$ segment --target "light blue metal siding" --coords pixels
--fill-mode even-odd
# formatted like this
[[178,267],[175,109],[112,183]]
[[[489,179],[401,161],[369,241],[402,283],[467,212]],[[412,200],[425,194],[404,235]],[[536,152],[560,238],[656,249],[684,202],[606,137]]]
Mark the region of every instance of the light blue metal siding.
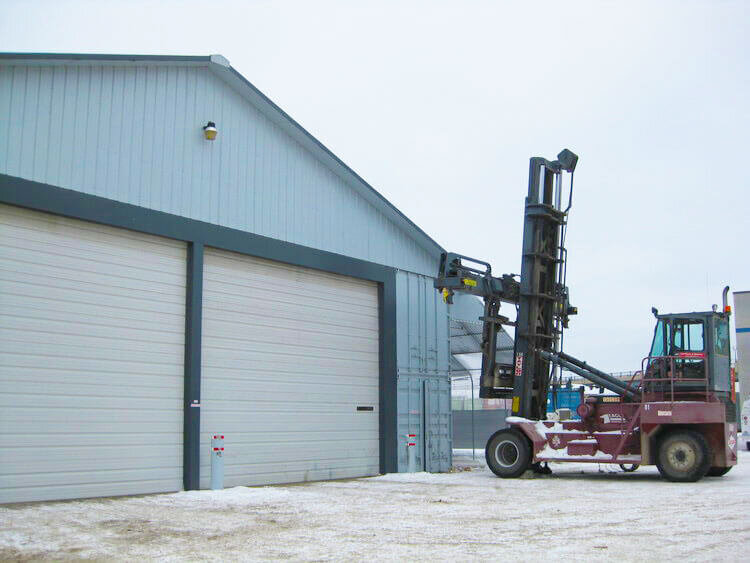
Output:
[[433,278],[399,270],[396,277],[397,301],[397,363],[399,376],[408,375],[448,376],[450,362],[448,306],[444,303],[439,293],[433,286]]
[[[437,259],[349,185],[347,181],[310,152],[226,82],[217,77],[207,66],[169,63],[81,64],[71,63],[62,65],[0,64],[0,172],[50,184],[324,250],[432,276]],[[203,140],[201,127],[209,120],[216,122],[219,133],[215,142]]]

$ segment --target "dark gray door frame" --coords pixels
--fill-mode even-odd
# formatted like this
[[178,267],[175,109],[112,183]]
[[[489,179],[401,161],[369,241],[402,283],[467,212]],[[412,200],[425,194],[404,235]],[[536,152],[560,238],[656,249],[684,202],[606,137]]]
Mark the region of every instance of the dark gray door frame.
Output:
[[397,471],[396,282],[396,269],[374,263],[170,214],[21,178],[0,174],[0,203],[183,241],[187,243],[187,277],[184,374],[183,485],[186,490],[198,489],[200,481],[200,414],[203,257],[205,247],[217,248],[300,266],[372,281],[378,284],[380,318],[379,432],[381,473]]

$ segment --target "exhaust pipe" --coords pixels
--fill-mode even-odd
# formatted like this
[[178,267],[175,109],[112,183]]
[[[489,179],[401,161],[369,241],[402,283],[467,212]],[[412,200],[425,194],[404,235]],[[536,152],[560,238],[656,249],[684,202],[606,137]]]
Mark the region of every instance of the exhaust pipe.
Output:
[[728,298],[729,286],[725,286],[722,295],[723,312],[726,313],[731,313],[731,308],[728,304]]

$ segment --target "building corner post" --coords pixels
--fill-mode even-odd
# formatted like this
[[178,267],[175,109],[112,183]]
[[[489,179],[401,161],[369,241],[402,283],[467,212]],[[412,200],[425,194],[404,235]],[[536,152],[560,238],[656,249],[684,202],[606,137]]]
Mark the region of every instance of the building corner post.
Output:
[[188,242],[187,254],[186,302],[185,319],[184,398],[183,447],[183,486],[185,490],[198,490],[200,486],[200,439],[201,381],[201,344],[204,244],[197,242]]
[[380,473],[398,472],[397,405],[397,372],[396,368],[397,346],[396,321],[397,317],[396,278],[396,269],[387,274],[383,283],[379,285],[380,317],[380,387],[379,395]]

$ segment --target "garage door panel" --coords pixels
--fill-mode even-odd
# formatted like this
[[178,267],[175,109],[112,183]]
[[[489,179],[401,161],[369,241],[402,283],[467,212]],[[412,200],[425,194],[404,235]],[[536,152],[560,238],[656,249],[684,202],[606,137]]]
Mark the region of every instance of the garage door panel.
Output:
[[[23,268],[21,275],[16,274],[14,278],[32,283],[41,278],[46,280],[45,285],[52,285],[53,280],[60,280],[61,284],[70,286],[74,284],[80,289],[92,289],[95,295],[121,294],[130,291],[144,292],[143,298],[156,299],[162,297],[175,299],[173,288],[177,285],[169,275],[164,281],[147,277],[139,280],[136,274],[140,271],[136,268],[130,268],[119,277],[114,270],[101,266],[97,272],[91,268],[75,268],[68,265],[56,267],[53,261],[59,257],[49,256],[49,265],[38,257],[32,256],[27,260],[14,259],[18,268]],[[144,272],[156,276],[159,272]],[[100,290],[106,287],[106,291]]]
[[27,337],[22,331],[15,334],[4,336],[5,340],[0,348],[0,353],[14,354],[14,347],[17,354],[23,354],[19,347],[25,345],[36,348],[36,352],[25,354],[32,358],[36,358],[39,366],[42,367],[57,357],[66,357],[75,358],[76,352],[80,353],[82,361],[88,357],[98,357],[115,364],[119,364],[123,371],[129,371],[123,364],[134,363],[130,360],[136,352],[141,356],[140,363],[165,363],[170,365],[174,370],[173,357],[169,350],[169,345],[164,343],[154,343],[150,350],[147,344],[136,341],[104,342],[100,339],[88,338],[80,338],[79,343],[67,344],[75,339],[60,337],[60,342],[50,343],[49,339],[57,339],[58,334],[50,333],[46,341],[37,335],[31,334]]
[[[325,417],[316,416],[317,413],[280,413],[258,412],[253,414],[234,411],[230,411],[223,416],[217,415],[215,420],[205,421],[204,429],[208,431],[205,442],[207,449],[211,433],[225,432],[227,447],[233,444],[241,444],[250,440],[254,443],[261,444],[276,440],[280,440],[282,436],[305,436],[309,433],[325,433],[338,435],[340,440],[351,434],[363,441],[378,439],[377,433],[372,431],[372,426],[376,424],[377,414],[369,413],[369,418],[363,416],[360,420],[352,421],[352,417],[329,416]],[[228,449],[227,456],[233,456],[232,450]]]
[[[116,487],[120,494],[143,494],[151,492],[162,492],[170,483],[173,478],[169,467],[142,467],[134,469],[124,468],[85,473],[81,471],[59,471],[48,473],[29,473],[0,476],[0,497],[13,493],[24,499],[15,502],[23,502],[32,500],[37,496],[44,496],[48,498],[82,498],[93,495],[87,494],[88,489],[97,491],[96,496],[110,496],[112,487]],[[47,494],[36,494],[32,488],[48,488]],[[63,491],[54,491],[58,487]],[[123,488],[123,483],[129,484]],[[154,488],[158,483],[160,488]],[[24,487],[31,489],[23,491]],[[61,492],[68,490],[68,494]]]
[[[24,432],[37,432],[35,421],[39,422],[40,427],[46,422],[53,422],[59,424],[60,431],[64,432],[67,427],[87,428],[79,424],[89,424],[87,430],[116,427],[120,432],[143,433],[150,431],[152,425],[163,423],[171,424],[170,429],[181,425],[173,423],[176,413],[182,413],[181,409],[177,408],[157,411],[145,409],[135,409],[114,412],[115,407],[110,407],[108,401],[102,400],[98,404],[108,406],[95,409],[91,408],[63,407],[47,405],[49,401],[39,400],[35,406],[28,407],[11,405],[4,407],[0,420],[6,427],[5,431],[10,430],[10,426],[20,423],[26,424],[27,428],[20,428],[16,425],[16,436],[20,438]],[[117,404],[117,399],[112,399],[113,404]],[[117,419],[109,422],[112,417]]]
[[[69,288],[63,286],[58,281],[57,285],[41,284],[37,278],[28,282],[9,281],[0,275],[0,281],[12,307],[16,299],[24,298],[24,306],[30,309],[43,311],[77,313],[83,319],[100,317],[104,315],[112,315],[113,318],[144,319],[144,322],[156,320],[171,325],[170,316],[175,314],[175,307],[179,305],[178,299],[170,296],[147,295],[140,299],[135,294],[128,292],[118,295],[111,292],[105,292],[99,287],[84,287],[84,284],[71,282]],[[148,308],[144,310],[143,301],[148,301]],[[99,295],[99,300],[93,297]]]
[[[279,469],[278,471],[268,472],[259,471],[259,468],[248,468],[258,481],[266,483],[295,483],[299,482],[341,479],[347,479],[361,477],[361,473],[363,469],[372,475],[377,474],[378,468],[375,464],[364,467],[360,464],[353,467],[325,469],[317,469],[299,470]],[[225,478],[225,485],[230,487],[243,485],[246,479],[243,475],[248,474],[244,472],[241,476],[229,475]]]
[[252,374],[248,374],[245,364],[237,359],[242,359],[247,357],[235,355],[231,358],[222,358],[224,361],[219,365],[219,359],[215,360],[221,372],[213,376],[228,381],[235,380],[242,380],[246,377],[267,381],[270,374],[279,375],[283,374],[283,380],[291,382],[302,380],[308,380],[312,376],[320,376],[334,381],[337,377],[354,378],[360,377],[369,382],[368,371],[375,368],[375,362],[361,362],[360,366],[355,369],[343,362],[318,362],[313,365],[305,366],[304,370],[299,370],[299,365],[292,357],[284,363],[279,362],[265,367],[259,363],[255,364]]
[[[226,485],[260,484],[377,474],[379,467],[378,397],[379,383],[379,320],[377,284],[209,249],[204,260],[202,407],[202,486],[206,486],[210,477],[208,449],[212,432],[225,434]],[[357,412],[357,405],[373,406],[373,411]]]
[[[371,421],[363,422],[356,422],[352,419],[359,414],[363,418],[372,417],[375,411],[356,411],[357,405],[372,406],[375,410],[377,403],[377,396],[370,395],[351,400],[350,404],[342,406],[322,397],[318,400],[312,398],[299,406],[291,407],[287,404],[280,401],[272,402],[263,401],[259,398],[246,397],[243,401],[252,404],[252,411],[249,404],[238,409],[236,399],[226,398],[212,398],[211,402],[214,407],[225,412],[225,416],[217,414],[215,422],[212,417],[211,422],[225,426],[231,425],[234,432],[240,432],[248,430],[259,430],[268,426],[282,424],[281,429],[287,421],[280,417],[285,415],[301,423],[305,422],[314,425],[315,430],[320,428],[315,424],[320,423],[322,429],[331,420],[330,426],[336,428],[334,424],[348,424],[347,428],[360,424],[364,427],[371,425]],[[244,428],[239,424],[252,424],[251,428]]]
[[[291,394],[303,394],[311,400],[316,397],[327,398],[336,394],[343,386],[347,386],[352,402],[360,401],[366,399],[372,399],[377,400],[379,388],[366,378],[362,378],[362,382],[354,381],[349,377],[321,377],[312,382],[308,374],[306,379],[299,378],[285,379],[281,381],[261,378],[252,378],[252,384],[263,385],[271,395],[283,396]],[[221,386],[214,391],[214,400],[224,400],[235,401],[237,394],[246,390],[251,378],[247,380],[221,378]]]
[[[365,459],[374,453],[378,448],[378,439],[362,440],[341,440],[341,435],[327,434],[323,433],[318,440],[301,440],[297,438],[281,444],[276,441],[260,442],[255,442],[259,447],[252,450],[248,449],[235,455],[230,459],[238,465],[247,464],[274,463],[292,463],[303,462],[343,466],[347,464],[351,465],[354,459]],[[321,450],[327,450],[331,440],[336,440],[338,447],[337,451],[329,453],[325,456],[321,455]]]
[[[14,493],[20,498],[19,502],[38,500],[37,497],[61,499],[59,500],[93,497],[111,496],[111,488],[116,485],[123,495],[131,495],[163,492],[170,480],[156,481],[144,479],[137,479],[133,481],[125,481],[112,483],[111,481],[100,484],[93,484],[56,485],[48,487],[14,488]],[[0,498],[4,497],[4,491],[0,489]]]
[[243,477],[246,481],[247,476],[259,473],[305,472],[316,470],[352,469],[361,468],[369,468],[371,463],[377,474],[377,469],[371,455],[335,458],[324,458],[313,452],[301,454],[303,458],[308,455],[310,459],[296,459],[291,455],[286,459],[278,459],[286,453],[282,451],[259,451],[256,461],[234,464],[227,469],[226,475],[238,477],[234,484],[241,484]]
[[[134,456],[131,447],[118,447],[106,446],[107,438],[102,438],[102,446],[78,446],[78,457],[71,456],[68,448],[48,447],[42,452],[35,448],[16,448],[6,461],[3,473],[9,478],[28,474],[31,468],[53,463],[56,471],[44,473],[47,477],[45,484],[51,484],[50,479],[59,483],[59,473],[66,472],[98,473],[117,470],[144,469],[143,458]],[[153,461],[147,469],[154,470],[171,468],[171,459],[181,456],[182,450],[178,445],[167,443],[160,445],[138,445],[142,453]],[[81,475],[79,479],[85,480],[87,476]]]
[[[299,277],[290,283],[285,283],[270,276],[256,279],[249,278],[243,283],[235,278],[227,278],[225,274],[233,270],[225,269],[219,274],[207,275],[205,279],[211,283],[215,292],[224,295],[229,301],[236,301],[239,296],[246,296],[252,299],[256,299],[263,303],[271,303],[276,305],[295,304],[321,309],[334,308],[338,305],[343,304],[353,312],[372,316],[371,310],[363,301],[367,296],[372,294],[374,290],[368,287],[366,291],[347,292],[345,287],[340,290],[336,287],[323,288],[319,285],[310,285],[311,279],[306,277]],[[304,280],[305,286],[300,285],[300,280]]]
[[4,314],[0,321],[0,339],[15,340],[19,339],[33,343],[46,344],[53,337],[55,346],[77,345],[85,348],[103,346],[110,349],[131,349],[146,344],[142,349],[159,352],[162,344],[170,354],[175,345],[184,342],[184,327],[181,332],[170,326],[161,331],[159,326],[151,325],[137,327],[124,327],[106,324],[106,319],[101,319],[97,324],[38,318],[31,318],[18,315]]
[[[226,443],[230,445],[236,445],[244,447],[249,445],[280,442],[285,444],[297,441],[302,442],[325,442],[335,439],[341,442],[346,441],[346,437],[342,435],[340,427],[331,425],[328,429],[320,428],[306,430],[302,429],[291,430],[288,426],[284,428],[274,430],[272,435],[265,429],[258,429],[250,431],[235,432]],[[365,445],[369,448],[377,448],[379,441],[376,437],[368,440],[351,440],[350,443],[357,447]],[[232,454],[237,460],[247,455],[254,456],[252,452],[244,451]],[[363,423],[358,425],[354,424],[350,428],[357,430],[362,430],[368,428],[368,424]]]
[[[95,427],[98,433],[110,433],[117,434],[130,433],[136,436],[151,433],[159,433],[168,432],[173,434],[182,432],[182,420],[178,423],[170,417],[168,421],[152,420],[148,421],[148,431],[134,431],[131,421],[109,421],[103,422],[96,418],[75,416],[78,420],[71,420],[71,416],[61,416],[57,414],[36,413],[25,410],[16,418],[16,423],[33,425],[34,434],[56,435],[73,434],[89,434]],[[7,440],[13,443],[18,443],[18,434],[7,435]],[[7,451],[0,455],[0,461],[7,453]],[[72,439],[77,440],[77,436]]]
[[306,471],[322,469],[351,468],[358,466],[367,466],[372,463],[372,458],[378,447],[371,448],[367,451],[348,452],[343,448],[340,457],[321,457],[319,450],[312,449],[284,448],[268,449],[264,448],[255,452],[253,456],[232,460],[233,466],[230,474],[240,477],[244,474],[260,471],[264,472],[298,470]]
[[46,361],[41,366],[38,357],[27,355],[15,351],[4,353],[0,352],[0,364],[12,371],[10,378],[21,371],[15,368],[22,368],[26,371],[38,370],[40,372],[58,369],[65,373],[75,372],[86,376],[87,380],[91,380],[91,372],[107,378],[122,375],[128,375],[136,381],[139,376],[157,375],[168,376],[178,376],[182,382],[183,370],[176,368],[172,362],[146,362],[135,360],[129,362],[117,361],[111,361],[107,359],[80,357],[68,350],[69,356],[56,355],[54,366],[50,366],[50,362]]
[[115,409],[118,417],[130,417],[137,421],[136,416],[141,416],[128,412],[139,413],[146,412],[156,414],[163,410],[168,413],[175,409],[165,410],[162,397],[139,397],[137,391],[133,393],[129,391],[119,396],[114,393],[114,389],[110,387],[95,389],[93,394],[87,387],[79,388],[78,394],[75,388],[71,387],[65,390],[63,394],[50,392],[45,385],[37,384],[35,392],[31,393],[17,386],[12,395],[5,393],[0,394],[0,406],[7,408],[42,408],[46,410],[59,409]]
[[[173,447],[172,440],[172,433],[179,430],[176,425],[171,425],[168,431],[157,432],[152,430],[142,434],[135,434],[123,433],[117,440],[118,445],[123,447],[138,446],[168,446]],[[57,432],[39,432],[32,434],[26,434],[24,440],[24,447],[31,448],[49,448],[64,447],[66,438],[65,433]],[[74,432],[77,447],[101,446],[103,438],[107,439],[103,432]],[[7,447],[18,444],[17,440],[12,436],[0,434],[0,447]]]
[[[213,330],[218,331],[224,330],[230,332],[235,332],[239,329],[243,330],[252,330],[273,328],[281,330],[295,329],[302,333],[313,335],[317,333],[348,336],[370,340],[374,337],[377,338],[378,327],[377,322],[369,326],[357,322],[355,317],[349,325],[337,321],[342,315],[331,312],[332,321],[327,323],[321,315],[316,313],[307,319],[302,315],[295,313],[290,305],[288,317],[284,317],[277,314],[278,310],[271,310],[265,307],[249,308],[255,318],[248,318],[248,312],[238,311],[233,307],[212,310],[209,315],[204,318],[205,322],[214,324]],[[300,322],[307,321],[315,323],[316,330],[307,329],[304,324],[300,327]]]
[[313,298],[321,306],[328,304],[345,303],[367,310],[367,305],[362,303],[362,297],[373,292],[373,284],[369,282],[282,264],[275,262],[254,260],[253,271],[248,271],[242,278],[225,275],[243,268],[248,264],[245,256],[237,255],[235,260],[214,254],[212,258],[212,269],[206,272],[205,278],[216,286],[216,291],[224,292],[230,295],[249,293],[240,288],[248,288],[253,293],[258,291],[267,293],[266,297],[273,301],[296,300],[295,295]]
[[15,374],[8,380],[12,385],[15,393],[19,395],[26,394],[37,395],[41,389],[46,394],[60,397],[67,395],[76,397],[80,396],[97,397],[102,393],[102,384],[107,385],[106,397],[115,396],[128,397],[131,406],[134,399],[150,399],[161,400],[165,389],[172,389],[176,383],[174,378],[164,378],[162,385],[155,385],[150,381],[154,377],[140,378],[148,385],[140,385],[132,381],[128,385],[107,383],[106,378],[98,381],[83,383],[70,383],[60,378],[41,380],[35,373],[21,375]]
[[372,337],[368,339],[328,333],[313,333],[292,328],[285,329],[279,328],[246,328],[239,330],[228,330],[216,324],[206,323],[206,328],[212,335],[206,342],[207,347],[213,346],[217,347],[222,346],[232,349],[247,344],[259,351],[268,350],[270,345],[276,353],[284,355],[295,350],[299,350],[298,354],[314,356],[329,357],[331,349],[348,356],[350,352],[368,354],[377,356],[378,348],[372,341]]
[[[305,343],[310,346],[315,346],[321,343],[328,347],[333,339],[338,339],[343,344],[349,342],[356,346],[374,350],[373,339],[377,339],[377,330],[364,330],[360,328],[319,324],[315,321],[307,321],[311,324],[316,323],[319,330],[310,330],[299,324],[307,322],[301,317],[291,321],[273,319],[269,324],[239,322],[228,319],[219,320],[213,319],[206,319],[205,323],[211,330],[212,338],[235,338],[254,341],[262,340],[283,343],[279,338],[292,338],[295,343]],[[259,311],[253,311],[252,315],[258,315]]]
[[[112,300],[107,299],[107,304],[89,304],[85,311],[81,311],[81,305],[86,303],[83,292],[79,301],[57,300],[49,292],[45,292],[45,297],[31,297],[26,299],[23,307],[12,305],[7,306],[4,310],[5,315],[30,319],[39,319],[62,322],[70,322],[73,315],[78,323],[96,326],[104,324],[108,326],[124,328],[153,328],[155,322],[167,332],[179,332],[180,321],[184,322],[184,315],[174,314],[174,307],[160,301],[161,307],[156,307],[151,311],[144,311],[136,307],[136,302],[127,308],[115,305]],[[24,295],[20,293],[6,292],[9,298]]]
[[[203,346],[204,353],[216,355],[217,366],[238,367],[238,362],[245,361],[251,362],[263,369],[270,369],[277,365],[281,366],[286,372],[295,367],[300,371],[304,370],[301,361],[306,360],[312,366],[323,366],[327,368],[345,367],[354,373],[363,370],[369,370],[376,362],[377,352],[361,353],[355,359],[349,351],[334,349],[322,350],[318,348],[308,348],[304,349],[288,347],[276,347],[273,342],[249,343],[245,341],[225,344],[224,346]],[[237,350],[237,346],[243,346],[244,350]],[[207,337],[208,342],[212,341]]]
[[268,349],[262,345],[271,344],[274,350],[286,347],[293,349],[304,348],[303,354],[307,355],[307,350],[322,349],[325,357],[331,349],[349,352],[360,352],[372,354],[377,354],[378,348],[372,343],[373,337],[378,338],[376,333],[369,338],[355,337],[327,332],[314,333],[307,331],[301,331],[293,327],[286,328],[270,327],[242,327],[231,329],[218,323],[206,323],[206,327],[210,330],[212,335],[207,341],[208,346],[216,346],[223,345],[232,349],[238,344],[250,342],[260,349]]
[[[243,316],[248,312],[255,312],[261,318],[295,321],[297,320],[314,321],[322,326],[340,326],[349,327],[359,330],[378,330],[378,312],[368,308],[360,308],[356,310],[348,304],[340,304],[338,309],[332,306],[323,307],[307,300],[296,304],[292,301],[274,300],[256,293],[246,295],[225,293],[211,289],[218,303],[209,313],[208,319],[217,317],[223,319],[230,319],[233,312],[239,312],[239,317],[252,324],[253,320]],[[211,315],[212,311],[221,312],[221,315]]]
[[[28,240],[30,244],[39,241],[48,242],[51,247],[71,248],[71,241],[75,242],[74,248],[80,248],[91,254],[97,249],[104,255],[127,255],[136,257],[144,252],[161,257],[180,257],[182,246],[180,242],[88,222],[79,221],[49,214],[38,213],[11,206],[4,206],[3,214],[0,218],[0,229],[4,226],[9,228],[3,230],[6,237],[10,240]],[[29,213],[36,213],[30,221]]]
[[[146,249],[135,250],[125,253],[117,246],[117,242],[97,248],[87,244],[72,232],[70,236],[64,240],[57,237],[49,237],[36,241],[20,236],[5,236],[4,247],[23,255],[17,262],[21,264],[36,264],[64,272],[77,272],[81,271],[89,273],[108,274],[105,265],[113,266],[122,274],[117,277],[128,279],[142,279],[145,272],[152,272],[154,278],[162,283],[172,283],[179,286],[180,281],[178,276],[170,272],[162,273],[156,264],[141,264],[138,259]],[[158,252],[160,263],[172,262],[178,265],[183,258],[178,246],[166,245],[166,249],[176,248],[179,252]],[[24,234],[34,231],[28,230]]]
[[0,444],[11,446],[0,449],[0,502],[21,501],[179,490],[182,484],[182,407],[186,254],[185,243],[0,205]]
[[49,362],[69,359],[74,366],[77,360],[85,365],[87,360],[101,360],[113,366],[120,366],[121,371],[131,371],[129,366],[139,364],[161,364],[168,365],[174,373],[181,373],[182,369],[173,363],[174,355],[160,351],[156,345],[157,350],[139,351],[137,355],[130,353],[125,349],[105,348],[94,345],[71,347],[49,342],[46,343],[43,351],[25,354],[18,346],[22,344],[24,340],[12,342],[8,340],[4,346],[0,346],[0,354],[27,356],[26,360],[42,367],[49,365]]

